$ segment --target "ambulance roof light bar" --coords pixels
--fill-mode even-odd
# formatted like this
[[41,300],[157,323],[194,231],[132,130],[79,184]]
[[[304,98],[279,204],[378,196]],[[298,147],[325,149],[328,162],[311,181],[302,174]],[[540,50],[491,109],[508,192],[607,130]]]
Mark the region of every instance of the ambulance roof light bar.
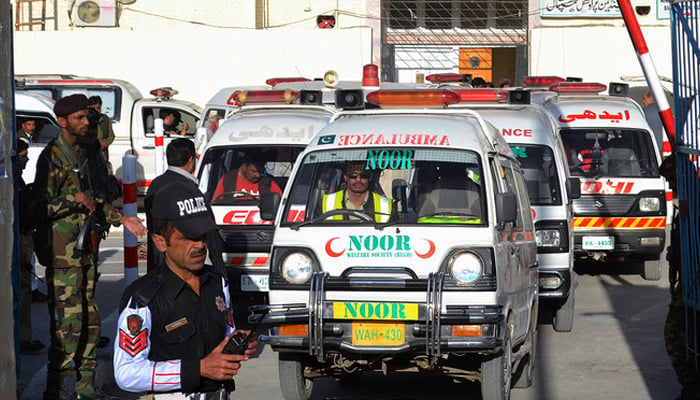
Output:
[[238,102],[242,105],[251,104],[272,103],[281,104],[291,104],[299,98],[299,92],[288,89],[284,90],[260,90],[242,91],[233,95],[234,101]]
[[557,76],[528,76],[522,83],[522,87],[549,87],[553,84],[560,82],[564,82],[565,80],[564,78]]
[[597,94],[607,89],[606,85],[598,83],[586,82],[588,83],[578,82],[561,82],[553,84],[548,89],[559,94]]
[[481,103],[486,102],[490,103],[497,102],[507,102],[509,99],[508,90],[497,89],[467,88],[463,89],[457,88],[453,88],[452,90],[460,95],[460,103],[469,102],[477,102]]
[[153,96],[157,98],[159,100],[166,100],[174,96],[179,93],[176,89],[174,89],[171,87],[161,87],[151,90],[149,93]]
[[460,100],[460,94],[453,90],[439,89],[418,89],[416,90],[380,90],[367,94],[367,102],[375,104],[384,107],[444,107],[450,104],[458,103]]
[[266,84],[269,85],[273,87],[281,83],[302,82],[307,82],[312,80],[307,78],[301,77],[278,77],[276,78],[271,78],[266,80]]
[[457,83],[470,84],[472,79],[472,74],[444,73],[438,73],[429,75],[424,79],[432,83]]

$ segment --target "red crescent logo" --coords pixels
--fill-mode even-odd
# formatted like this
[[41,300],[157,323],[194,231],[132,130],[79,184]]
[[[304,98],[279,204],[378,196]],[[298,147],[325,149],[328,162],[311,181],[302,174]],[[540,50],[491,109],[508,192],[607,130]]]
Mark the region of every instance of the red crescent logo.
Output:
[[424,239],[429,245],[429,249],[426,253],[422,254],[421,254],[416,251],[414,251],[417,256],[422,259],[426,259],[431,257],[434,255],[436,248],[434,242],[428,239]]
[[336,237],[331,239],[326,243],[325,250],[328,255],[332,257],[339,257],[344,254],[345,250],[344,248],[341,252],[336,252],[332,250],[331,245],[334,240],[339,239],[339,237]]
[[532,218],[535,219],[536,217],[536,213],[534,207],[532,210]]

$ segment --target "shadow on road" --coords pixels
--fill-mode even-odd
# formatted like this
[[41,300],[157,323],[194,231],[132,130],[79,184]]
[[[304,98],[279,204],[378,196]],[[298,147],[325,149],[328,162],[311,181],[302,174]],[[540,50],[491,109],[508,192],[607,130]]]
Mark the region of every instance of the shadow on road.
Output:
[[667,264],[663,267],[661,281],[646,281],[639,275],[643,268],[642,263],[594,263],[590,262],[576,264],[576,271],[580,274],[586,274],[594,276],[599,280],[611,305],[612,316],[618,323],[634,362],[639,371],[646,386],[650,399],[663,400],[676,397],[677,393],[673,392],[669,393],[669,388],[677,381],[666,352],[663,333],[664,325],[670,299],[667,279],[668,275]]

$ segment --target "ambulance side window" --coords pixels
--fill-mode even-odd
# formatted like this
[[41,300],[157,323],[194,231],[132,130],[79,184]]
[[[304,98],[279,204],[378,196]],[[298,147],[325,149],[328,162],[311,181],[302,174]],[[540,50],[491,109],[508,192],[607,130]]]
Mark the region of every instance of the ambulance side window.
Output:
[[[523,218],[523,212],[527,212],[530,208],[529,202],[527,196],[527,192],[523,183],[522,173],[518,169],[514,169],[513,163],[509,160],[501,159],[501,164],[503,176],[507,188],[506,192],[510,192],[515,193],[518,199],[518,210],[516,220],[514,224],[514,230],[519,231],[532,231],[532,226],[525,226],[526,223]],[[520,176],[516,178],[516,173]]]

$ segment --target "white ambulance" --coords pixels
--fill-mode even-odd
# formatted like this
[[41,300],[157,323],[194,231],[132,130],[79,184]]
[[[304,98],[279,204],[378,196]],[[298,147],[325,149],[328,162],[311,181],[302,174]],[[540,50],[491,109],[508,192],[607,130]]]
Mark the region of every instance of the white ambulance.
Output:
[[[109,147],[109,161],[116,177],[121,179],[121,169],[122,157],[126,154],[135,154],[137,158],[137,181],[139,194],[145,194],[155,174],[155,145],[154,122],[163,110],[177,111],[181,119],[178,129],[182,129],[187,124],[186,138],[194,139],[202,108],[190,102],[173,99],[178,91],[171,88],[159,88],[149,91],[153,98],[144,98],[138,89],[129,82],[117,79],[99,79],[69,75],[54,76],[46,75],[16,75],[16,89],[42,94],[55,100],[77,93],[82,93],[89,97],[96,95],[102,98],[102,112],[112,119],[115,140]],[[170,139],[166,137],[166,146]]]
[[29,161],[22,175],[24,181],[28,184],[33,183],[36,170],[36,162],[43,149],[48,142],[57,137],[60,132],[60,128],[53,110],[54,100],[40,94],[23,91],[15,91],[15,126],[18,131],[21,127],[21,123],[26,120],[31,119],[36,122],[36,131],[35,135],[37,139],[32,141],[29,146],[28,153]]
[[530,103],[530,92],[521,90],[451,88],[461,95],[460,102],[450,107],[468,107],[476,111],[486,120],[494,125],[509,144],[522,169],[532,209],[538,253],[540,306],[553,310],[553,328],[559,332],[569,332],[573,329],[576,280],[574,268],[572,224],[573,220],[572,202],[580,196],[580,182],[578,177],[570,177],[563,145],[554,120],[540,105]]
[[[285,188],[296,159],[309,142],[331,119],[335,109],[323,106],[298,104],[299,92],[268,90],[242,90],[231,99],[239,104],[220,125],[202,152],[196,174],[200,182],[200,188],[211,207],[224,242],[222,258],[227,267],[232,297],[236,302],[237,325],[246,326],[249,305],[268,302],[269,253],[273,238],[274,228],[271,221],[261,220],[258,207],[260,192]],[[264,164],[264,170],[257,191],[244,188],[240,184],[242,180],[237,174],[243,163],[252,159]],[[303,213],[295,218],[303,220]],[[293,98],[297,104],[288,104]]]
[[[643,262],[642,276],[649,280],[660,280],[664,256],[666,229],[670,219],[667,214],[669,209],[665,180],[659,175],[660,152],[650,128],[639,105],[628,97],[598,94],[606,90],[606,84],[575,82],[559,82],[550,86],[549,91],[533,94],[555,119],[564,145],[571,175],[581,179],[581,198],[574,200],[574,251],[577,258],[616,262]],[[624,93],[624,87],[611,84],[611,93]]]
[[[529,386],[532,380],[537,324],[537,258],[534,231],[527,191],[517,160],[499,132],[472,110],[445,110],[446,105],[459,100],[459,94],[446,90],[380,91],[367,94],[367,101],[386,109],[340,112],[311,142],[295,166],[275,220],[270,277],[270,304],[254,307],[252,319],[272,325],[271,334],[261,338],[278,352],[281,389],[284,399],[310,399],[315,378],[326,376],[349,378],[370,370],[395,371],[417,368],[422,371],[437,371],[481,381],[483,399],[503,399],[509,396],[511,385]],[[272,194],[262,197],[261,216],[274,218],[279,200]],[[521,366],[523,374],[512,375]]]

